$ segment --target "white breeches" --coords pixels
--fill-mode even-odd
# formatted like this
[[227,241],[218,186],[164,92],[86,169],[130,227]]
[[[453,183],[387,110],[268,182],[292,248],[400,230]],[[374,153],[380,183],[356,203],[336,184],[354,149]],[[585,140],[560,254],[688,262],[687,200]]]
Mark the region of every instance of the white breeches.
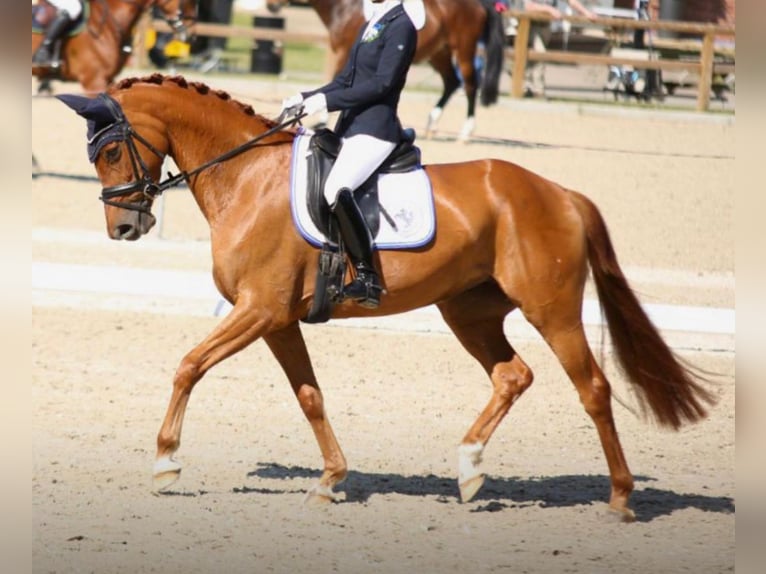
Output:
[[334,204],[338,193],[342,188],[356,189],[369,178],[372,173],[377,169],[396,147],[394,143],[382,140],[368,135],[361,134],[342,139],[343,144],[335,163],[328,176],[324,188],[324,196],[330,206]]
[[60,10],[66,10],[73,21],[78,18],[82,12],[82,6],[80,0],[49,0],[49,3],[53,5]]

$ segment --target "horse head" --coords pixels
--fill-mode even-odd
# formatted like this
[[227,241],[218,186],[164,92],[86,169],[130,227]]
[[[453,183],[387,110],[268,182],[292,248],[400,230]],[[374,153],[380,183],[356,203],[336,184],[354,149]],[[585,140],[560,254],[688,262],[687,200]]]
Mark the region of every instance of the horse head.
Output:
[[189,34],[188,27],[197,22],[197,0],[149,0],[158,8],[162,18],[172,29],[175,36],[182,41],[187,41]]
[[87,144],[89,159],[94,165],[103,187],[100,198],[105,205],[105,213],[108,233],[111,239],[134,241],[150,231],[157,221],[151,210],[154,200],[164,189],[159,182],[163,160],[169,147],[168,139],[156,130],[148,127],[141,130],[146,136],[138,132],[128,120],[118,102],[106,93],[101,93],[94,99],[77,95],[61,95],[56,97],[88,121]]

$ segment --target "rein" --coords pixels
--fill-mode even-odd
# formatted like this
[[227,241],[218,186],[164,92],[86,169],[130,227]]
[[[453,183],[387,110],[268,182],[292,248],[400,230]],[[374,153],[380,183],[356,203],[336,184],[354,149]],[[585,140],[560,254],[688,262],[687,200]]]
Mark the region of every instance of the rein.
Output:
[[[182,171],[175,175],[168,171],[168,178],[157,183],[153,180],[145,163],[138,151],[135,141],[136,139],[161,160],[166,156],[137,132],[133,128],[122,113],[119,105],[103,92],[99,96],[110,109],[116,121],[101,130],[90,139],[94,142],[100,135],[121,125],[121,134],[118,139],[126,143],[130,157],[135,180],[130,182],[102,188],[100,200],[107,205],[149,214],[152,201],[166,190],[176,186],[210,167],[228,160],[250,149],[263,139],[289,126],[299,122],[307,115],[302,113],[283,121],[284,114],[280,116],[278,124],[248,141],[212,159],[189,171]],[[114,198],[132,193],[140,190],[143,196],[139,203],[115,201]]]

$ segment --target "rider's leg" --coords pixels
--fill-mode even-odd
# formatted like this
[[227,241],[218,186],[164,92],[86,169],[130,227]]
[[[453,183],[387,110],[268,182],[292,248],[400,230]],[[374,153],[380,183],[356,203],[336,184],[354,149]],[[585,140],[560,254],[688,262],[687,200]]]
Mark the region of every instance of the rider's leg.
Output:
[[366,307],[373,308],[378,306],[382,289],[373,261],[373,238],[361,212],[352,195],[352,191],[366,181],[394,149],[396,144],[365,135],[357,135],[344,140],[340,153],[325,183],[324,195],[339,226],[340,232],[357,275],[353,281],[343,288],[345,295]]
[[[66,9],[58,9],[57,13],[46,29],[44,38],[41,44],[33,55],[32,60],[33,64],[41,66],[48,66],[52,65],[53,47],[56,41],[68,28],[80,12],[75,10],[77,12],[74,16],[71,11]],[[77,5],[79,8],[79,1]]]
[[345,296],[357,302],[364,307],[375,308],[379,305],[382,286],[373,262],[373,239],[362,213],[354,199],[351,190],[344,187],[338,194],[332,210],[337,222],[351,261],[357,274],[352,281],[344,287],[343,292]]

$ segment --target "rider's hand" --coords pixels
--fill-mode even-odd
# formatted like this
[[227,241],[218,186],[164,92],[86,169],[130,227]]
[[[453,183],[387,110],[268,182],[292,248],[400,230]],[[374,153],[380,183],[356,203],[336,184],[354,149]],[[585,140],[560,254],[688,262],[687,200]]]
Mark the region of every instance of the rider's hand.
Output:
[[303,97],[301,93],[298,93],[294,95],[284,99],[282,103],[282,112],[291,108],[294,108],[301,105],[304,101]]
[[306,99],[303,103],[303,109],[305,114],[310,115],[324,111],[327,109],[327,104],[325,95],[322,93],[318,93],[313,95]]

